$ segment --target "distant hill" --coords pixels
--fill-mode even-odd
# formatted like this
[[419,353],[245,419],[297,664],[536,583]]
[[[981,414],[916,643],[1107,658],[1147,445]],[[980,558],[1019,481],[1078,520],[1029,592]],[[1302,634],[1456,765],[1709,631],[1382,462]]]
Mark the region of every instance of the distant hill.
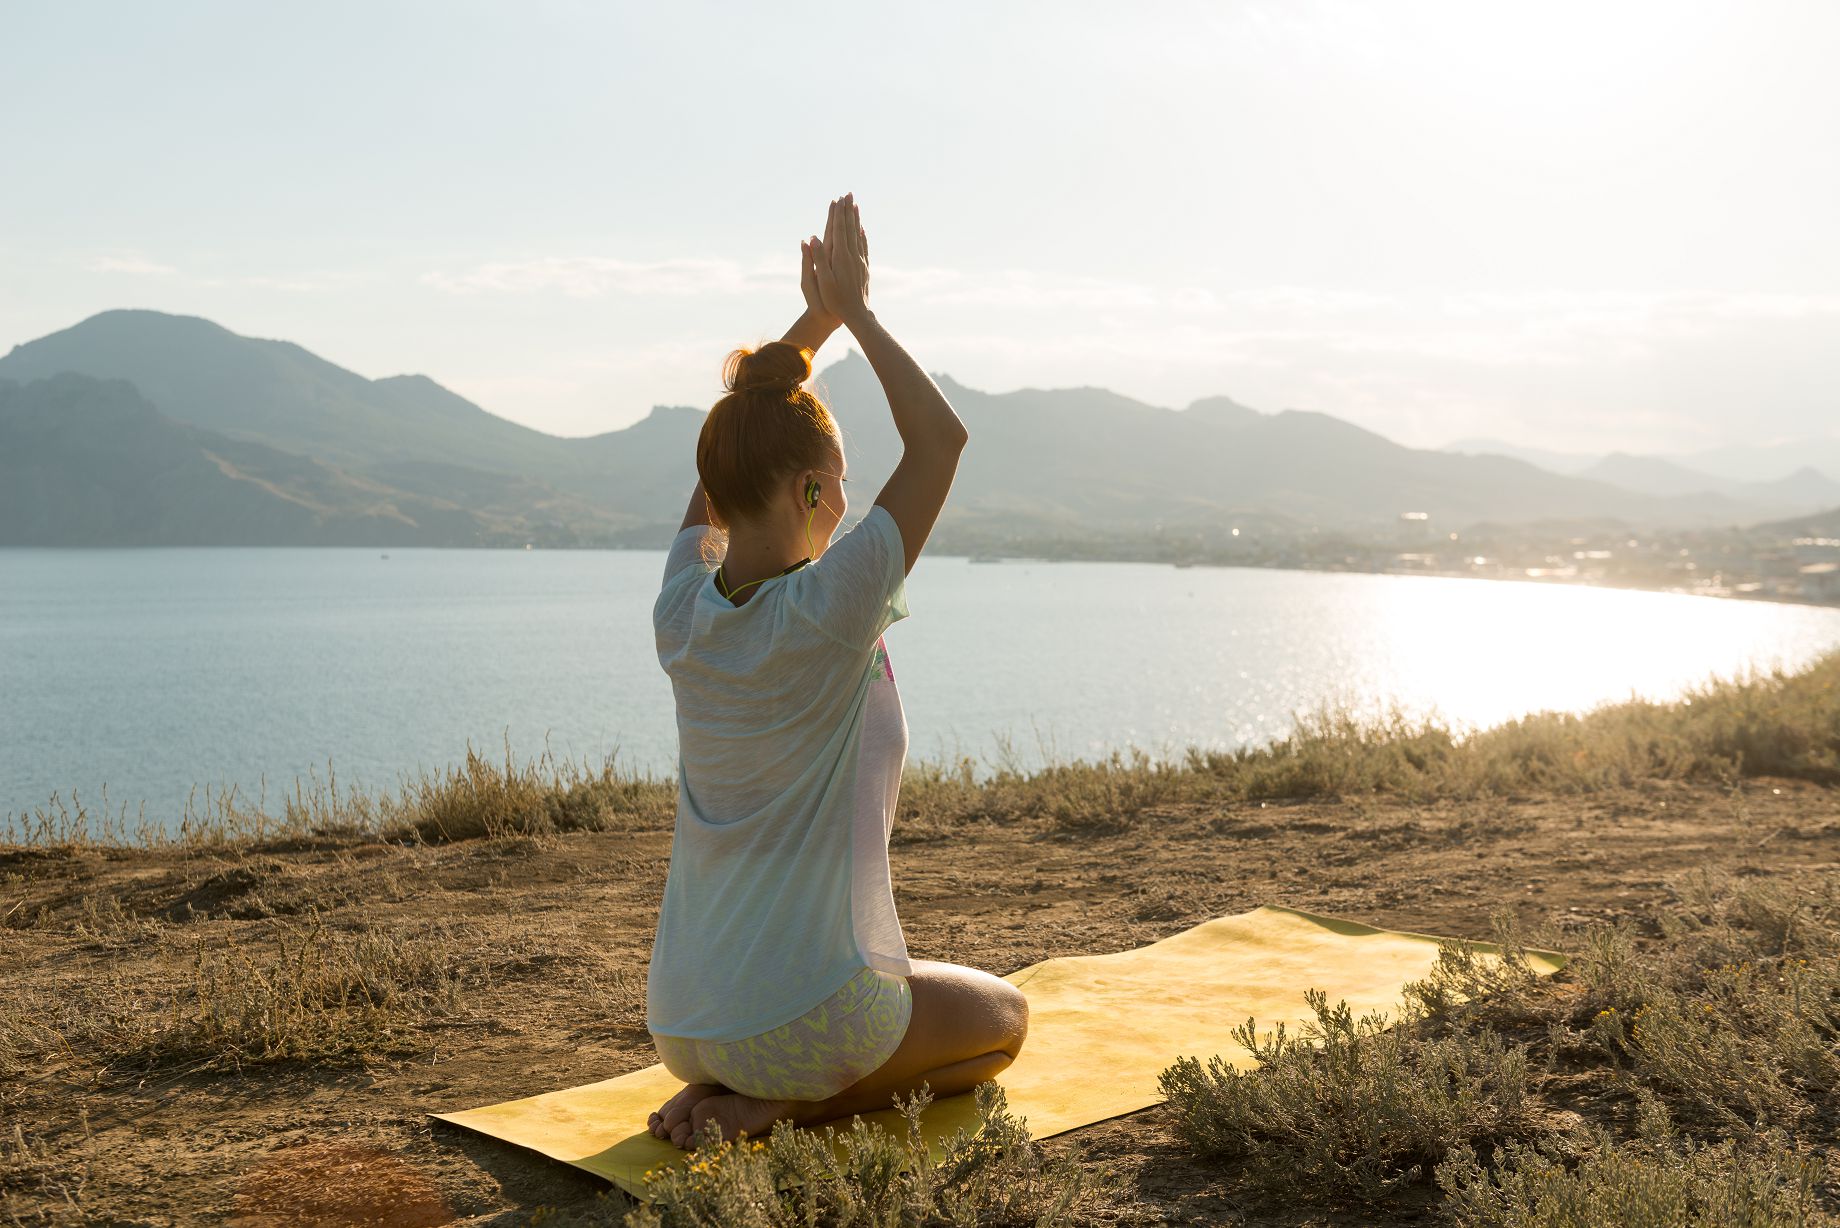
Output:
[[1738,481],[1693,470],[1668,459],[1613,452],[1578,474],[1638,492],[1663,496],[1676,496],[1715,493],[1756,509],[1756,516],[1775,515],[1840,504],[1840,484],[1810,466],[1802,466],[1790,474],[1769,482]]
[[1840,539],[1840,505],[1825,510],[1786,518],[1776,522],[1755,526],[1757,531],[1779,536],[1794,537],[1801,536]]
[[1492,437],[1468,437],[1445,444],[1442,451],[1470,454],[1489,454],[1513,457],[1556,473],[1571,475],[1580,473],[1602,460],[1604,455],[1597,453],[1568,452],[1522,446]]
[[105,311],[67,329],[16,347],[0,361],[0,377],[23,383],[65,372],[131,381],[150,402],[175,419],[234,437],[252,439],[340,464],[363,464],[408,458],[441,460],[498,470],[535,468],[553,439],[489,414],[424,377],[406,376],[372,381],[336,366],[291,343],[242,337],[204,319],[138,310]]
[[1840,478],[1840,434],[1828,434],[1766,444],[1727,446],[1668,456],[1672,460],[1686,467],[1742,481],[1767,482],[1810,467],[1829,477]]
[[[101,508],[133,497],[160,532],[208,536],[206,507],[219,496],[240,509],[257,489],[289,507],[253,504],[244,523],[223,528],[224,540],[380,540],[381,524],[459,544],[469,532],[493,541],[656,546],[669,539],[695,480],[694,447],[704,410],[661,406],[632,426],[579,440],[553,436],[501,419],[422,375],[366,379],[288,342],[241,337],[207,320],[148,311],[109,311],[0,357],[0,379],[15,381],[36,426],[13,438],[7,461],[18,474],[63,472]],[[1289,532],[1390,530],[1402,512],[1425,512],[1438,533],[1484,522],[1617,520],[1638,528],[1722,526],[1761,518],[1749,495],[1628,489],[1625,483],[1557,474],[1512,457],[1410,449],[1327,414],[1297,410],[1267,413],[1215,396],[1176,411],[1092,387],[984,393],[935,374],[974,438],[935,538],[941,549],[988,548],[1008,540],[1049,541],[1219,532],[1234,524]],[[899,456],[900,442],[874,371],[860,353],[849,350],[814,380],[846,431],[855,515],[866,509]],[[128,405],[112,380],[131,383],[139,409],[157,411],[158,423],[136,421],[149,446],[144,458],[206,475],[195,493],[136,470],[135,452],[114,450],[93,432]],[[57,502],[91,540],[142,541],[148,531],[77,506],[74,497]],[[5,541],[46,531],[42,513],[13,501],[0,528]],[[70,415],[71,436],[46,432],[45,413]],[[1812,497],[1825,478],[1797,475]]]
[[127,382],[64,373],[23,385],[0,379],[0,546],[350,545],[447,546],[510,545],[547,531],[520,518],[485,517],[445,499],[416,495],[348,474],[305,457],[172,421],[161,414]]
[[401,462],[433,462],[488,474],[513,474],[611,509],[621,503],[612,490],[614,476],[595,466],[624,431],[601,436],[598,448],[536,431],[496,416],[420,374],[368,380],[288,342],[242,337],[205,319],[140,310],[103,311],[70,328],[16,347],[0,361],[0,377],[23,383],[65,372],[129,381],[159,410],[174,420],[319,459],[353,473],[393,472]]
[[1669,496],[1714,492],[1753,506],[1754,518],[1823,507],[1840,498],[1840,440],[1813,438],[1771,446],[1718,448],[1682,455],[1588,454],[1530,448],[1487,437],[1472,437],[1448,443],[1441,451],[1511,456],[1557,473],[1592,478],[1642,493]]

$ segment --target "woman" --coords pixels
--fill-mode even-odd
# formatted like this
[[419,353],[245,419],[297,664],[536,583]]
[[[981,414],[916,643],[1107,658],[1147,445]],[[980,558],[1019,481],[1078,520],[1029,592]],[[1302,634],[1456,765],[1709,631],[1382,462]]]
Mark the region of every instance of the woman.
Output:
[[[907,614],[904,583],[944,503],[968,434],[936,386],[869,310],[867,243],[852,195],[833,200],[823,236],[802,244],[801,285],[808,309],[781,341],[729,355],[725,395],[709,412],[696,447],[699,481],[668,557],[654,618],[659,657],[675,691],[680,746],[679,799],[671,862],[648,978],[648,1025],[663,1064],[687,1085],[650,1117],[651,1132],[687,1149],[712,1118],[726,1138],[765,1135],[780,1118],[804,1126],[883,1108],[927,1084],[935,1098],[957,1094],[993,1077],[1015,1059],[1026,1033],[1027,1003],[1015,986],[979,969],[909,958],[890,892],[887,845],[909,738],[881,632]],[[823,403],[802,388],[818,346],[840,325],[849,328],[883,385],[905,452],[865,517],[836,542],[829,541],[847,509],[842,436]]]

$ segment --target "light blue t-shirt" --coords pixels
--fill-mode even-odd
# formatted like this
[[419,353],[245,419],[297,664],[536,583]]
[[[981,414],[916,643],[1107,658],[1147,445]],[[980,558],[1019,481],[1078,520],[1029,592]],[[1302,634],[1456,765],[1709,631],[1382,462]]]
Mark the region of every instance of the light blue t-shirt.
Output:
[[669,870],[648,976],[647,1023],[653,1033],[722,1041],[743,1039],[788,1022],[829,996],[866,965],[906,977],[912,973],[889,882],[887,847],[909,737],[881,633],[906,615],[904,552],[898,526],[886,509],[876,505],[811,564],[761,583],[740,607],[717,591],[713,572],[727,549],[724,535],[703,525],[682,530],[670,548],[654,616],[658,657],[674,688],[680,749],[678,806]]

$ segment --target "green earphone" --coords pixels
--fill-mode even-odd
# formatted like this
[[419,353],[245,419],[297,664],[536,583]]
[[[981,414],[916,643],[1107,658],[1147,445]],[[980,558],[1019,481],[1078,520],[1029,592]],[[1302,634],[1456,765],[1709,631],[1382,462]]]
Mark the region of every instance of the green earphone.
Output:
[[820,502],[819,495],[821,491],[821,485],[813,479],[808,481],[805,490],[807,502],[811,510],[808,514],[806,531],[808,551],[806,562],[810,561],[815,554],[811,533],[812,520],[815,515],[815,511]]

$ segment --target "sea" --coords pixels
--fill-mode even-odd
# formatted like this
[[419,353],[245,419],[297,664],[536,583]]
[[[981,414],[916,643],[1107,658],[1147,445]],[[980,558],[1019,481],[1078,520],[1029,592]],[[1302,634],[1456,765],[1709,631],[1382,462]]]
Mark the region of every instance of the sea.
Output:
[[[662,550],[214,549],[0,550],[0,813],[18,816],[74,803],[173,830],[186,810],[225,797],[278,814],[281,795],[332,784],[389,792],[463,762],[469,748],[495,761],[551,758],[669,777],[677,766],[672,690],[656,659],[649,614],[661,580]],[[1840,644],[1840,609],[1539,582],[1127,563],[1000,561],[924,556],[907,579],[908,616],[884,634],[910,727],[910,762],[970,763],[974,775],[1137,751],[1178,760],[1189,746],[1224,749],[1267,744],[1324,703],[1442,720],[1461,734],[1540,710],[1582,711],[1631,697],[1674,699],[1716,679],[1799,667]]]

